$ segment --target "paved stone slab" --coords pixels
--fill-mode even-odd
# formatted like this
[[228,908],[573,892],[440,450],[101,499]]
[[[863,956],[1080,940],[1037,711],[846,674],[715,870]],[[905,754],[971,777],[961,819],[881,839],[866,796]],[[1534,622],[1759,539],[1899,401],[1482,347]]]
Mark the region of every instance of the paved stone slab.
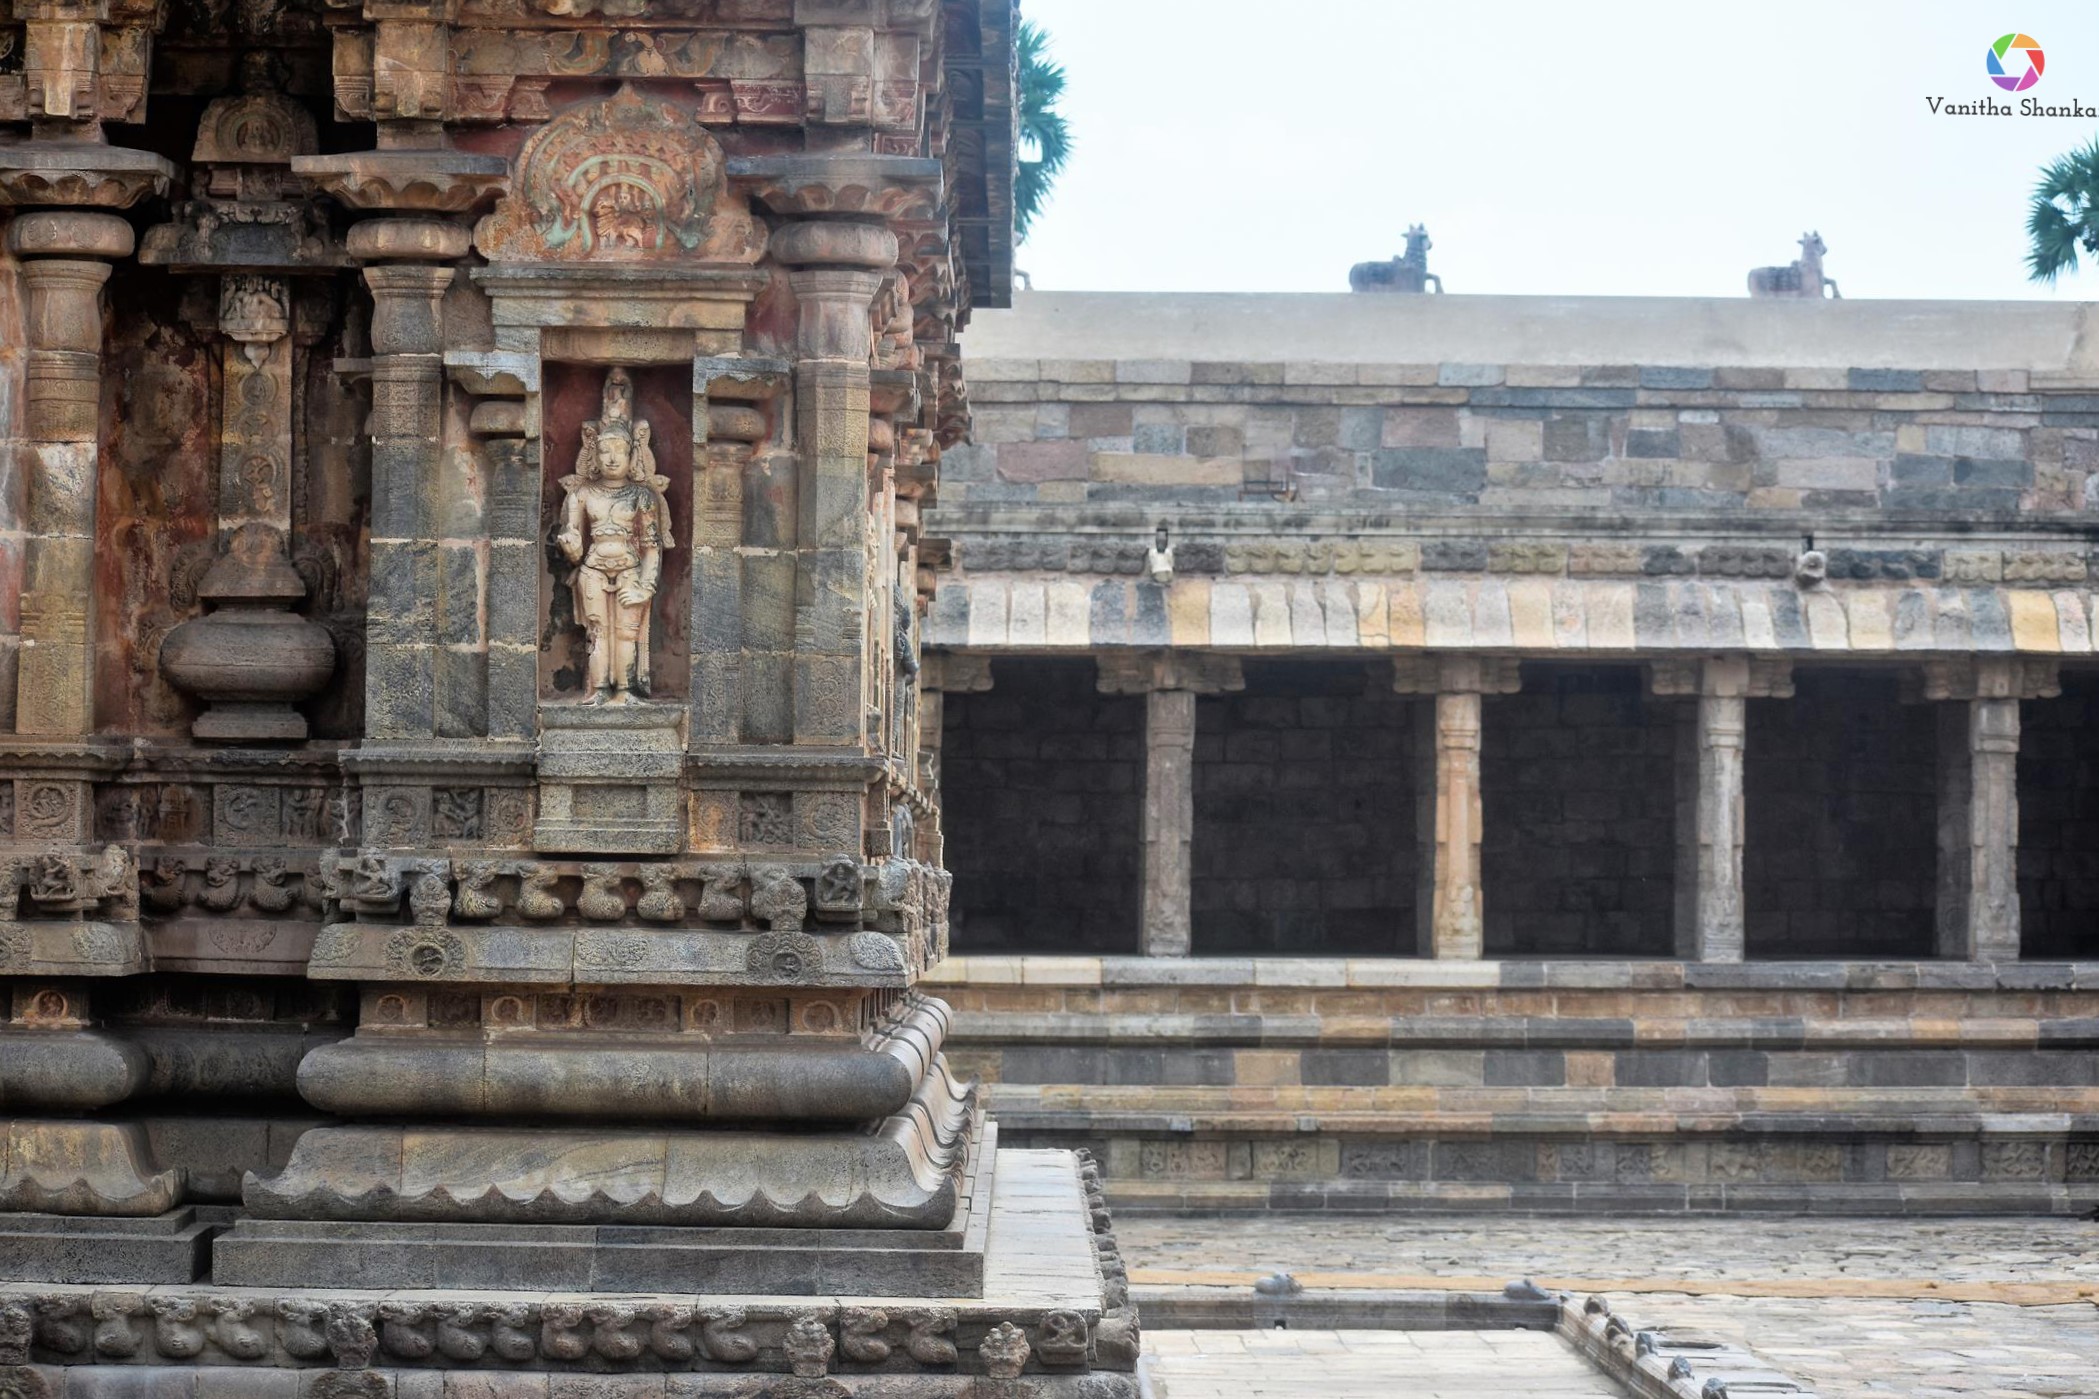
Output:
[[1149,1331],[1142,1373],[1152,1399],[1376,1399],[1402,1394],[1414,1399],[1620,1399],[1620,1392],[1556,1335],[1517,1331],[1473,1332],[1322,1331]]
[[[1309,1286],[1391,1287],[1399,1277],[1466,1287],[1472,1278],[1531,1276],[1548,1285],[1604,1284],[1616,1311],[1636,1325],[1699,1330],[1744,1347],[1828,1399],[1885,1399],[1889,1396],[2090,1399],[2099,1389],[2099,1224],[2057,1219],[1901,1220],[1737,1217],[1723,1222],[1638,1219],[1375,1218],[1278,1214],[1234,1221],[1227,1232],[1211,1221],[1138,1216],[1118,1218],[1118,1233],[1138,1286],[1158,1286],[1172,1277],[1287,1268]],[[1712,1291],[1695,1297],[1673,1289],[1692,1286]]]

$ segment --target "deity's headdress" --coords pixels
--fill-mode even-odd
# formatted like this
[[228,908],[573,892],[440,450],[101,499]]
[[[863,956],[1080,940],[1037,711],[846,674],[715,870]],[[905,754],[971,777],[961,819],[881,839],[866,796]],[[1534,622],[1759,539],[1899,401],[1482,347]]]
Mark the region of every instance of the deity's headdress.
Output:
[[600,418],[583,423],[578,468],[587,479],[596,479],[598,470],[597,445],[601,438],[616,437],[629,443],[638,468],[635,474],[645,480],[654,474],[655,468],[648,423],[636,421],[633,411],[633,386],[631,376],[624,367],[615,367],[608,372],[604,385]]

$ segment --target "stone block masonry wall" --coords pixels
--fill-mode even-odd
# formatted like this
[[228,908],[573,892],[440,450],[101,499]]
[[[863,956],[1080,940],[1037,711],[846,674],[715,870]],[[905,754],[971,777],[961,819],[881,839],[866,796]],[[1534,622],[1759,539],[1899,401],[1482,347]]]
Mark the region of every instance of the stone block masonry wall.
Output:
[[1752,958],[1811,956],[1929,956],[1932,948],[1937,856],[1935,837],[1937,738],[1932,706],[1903,703],[1895,671],[1797,668],[1793,700],[1750,700],[1746,733],[1744,895],[1747,950]]
[[1577,954],[1667,956],[1672,945],[1674,771],[1678,704],[1649,696],[1639,667],[1525,665],[1522,692],[1482,699],[1484,945],[1488,957]]
[[2029,958],[2088,957],[2099,951],[2099,672],[2065,670],[2060,697],[2026,701],[2021,707],[2021,745],[2018,759],[2019,851],[2022,955]]
[[1995,516],[2062,516],[2089,508],[2099,461],[2099,398],[2088,393],[2035,398],[2026,372],[1630,366],[1288,364],[1184,361],[992,360],[976,365],[977,447],[944,464],[944,504],[1225,504],[1274,489],[1311,505],[1760,511],[1858,509]]
[[2080,1212],[2099,1199],[2099,1142],[2092,1131],[2099,1003],[2091,965],[1884,961],[1725,965],[1651,961],[1450,963],[1418,959],[1018,959],[966,957],[936,971],[937,991],[957,1014],[950,1052],[987,1086],[1007,1139],[1091,1147],[1107,1166],[1111,1196],[1120,1206],[1162,1209],[1513,1209],[1586,1212],[1759,1210],[1906,1213]]
[[1142,696],[1101,695],[1092,661],[1001,658],[992,665],[992,690],[947,696],[942,756],[947,860],[956,880],[952,945],[959,951],[1129,952],[1136,949],[1140,876],[1145,704]]
[[1420,878],[1416,807],[1423,776],[1420,724],[1428,702],[1394,694],[1380,668],[1361,662],[1290,661],[1251,662],[1245,666],[1246,690],[1198,699],[1194,762],[1193,949],[1197,955],[1267,954],[1320,955],[1412,953],[1415,946],[1416,897]]

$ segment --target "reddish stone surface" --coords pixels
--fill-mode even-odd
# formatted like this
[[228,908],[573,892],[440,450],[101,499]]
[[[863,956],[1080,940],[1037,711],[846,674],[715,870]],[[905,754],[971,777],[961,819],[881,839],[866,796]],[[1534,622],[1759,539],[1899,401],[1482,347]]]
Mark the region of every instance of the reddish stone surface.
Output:
[[214,429],[219,382],[216,353],[176,314],[171,283],[126,269],[111,281],[107,348],[101,384],[102,435],[98,479],[95,615],[95,722],[98,729],[173,736],[185,733],[198,708],[160,675],[159,645],[171,628],[202,610],[193,591],[210,559],[217,469]]

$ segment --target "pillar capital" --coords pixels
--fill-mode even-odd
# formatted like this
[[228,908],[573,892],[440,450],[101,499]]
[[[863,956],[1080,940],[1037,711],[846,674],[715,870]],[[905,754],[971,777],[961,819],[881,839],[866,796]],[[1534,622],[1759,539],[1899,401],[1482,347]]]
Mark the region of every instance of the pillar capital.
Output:
[[980,653],[929,652],[922,656],[919,680],[921,689],[938,692],[984,692],[992,689],[991,656]]
[[344,244],[352,257],[364,263],[423,262],[451,262],[465,256],[472,244],[468,229],[440,218],[409,216],[363,218],[350,229]]
[[132,254],[136,240],[130,223],[116,215],[84,209],[41,209],[19,214],[7,228],[7,249],[22,258],[121,259]]
[[1392,683],[1395,691],[1402,694],[1432,695],[1449,693],[1494,694],[1516,693],[1521,687],[1520,658],[1506,656],[1411,654],[1394,656]]
[[771,237],[770,252],[777,261],[796,270],[797,275],[806,270],[821,268],[868,270],[887,275],[897,262],[899,247],[896,235],[880,220],[834,219],[806,219],[785,225]]
[[1794,694],[1792,664],[1788,658],[1751,657],[1738,655],[1682,659],[1660,659],[1649,662],[1647,667],[1651,694],[1666,697],[1708,696],[1730,698],[1790,698]]
[[1097,659],[1099,691],[1104,694],[1138,694],[1161,690],[1186,691],[1198,694],[1216,694],[1244,690],[1243,666],[1239,657],[1200,652],[1148,651],[1127,653],[1103,652]]
[[129,208],[147,197],[167,194],[176,169],[170,161],[153,153],[108,145],[98,139],[69,138],[35,139],[0,148],[0,206],[108,210]]
[[1923,667],[1921,697],[1927,701],[2053,698],[2061,693],[2059,660],[2051,657],[1969,655],[1925,662]]

